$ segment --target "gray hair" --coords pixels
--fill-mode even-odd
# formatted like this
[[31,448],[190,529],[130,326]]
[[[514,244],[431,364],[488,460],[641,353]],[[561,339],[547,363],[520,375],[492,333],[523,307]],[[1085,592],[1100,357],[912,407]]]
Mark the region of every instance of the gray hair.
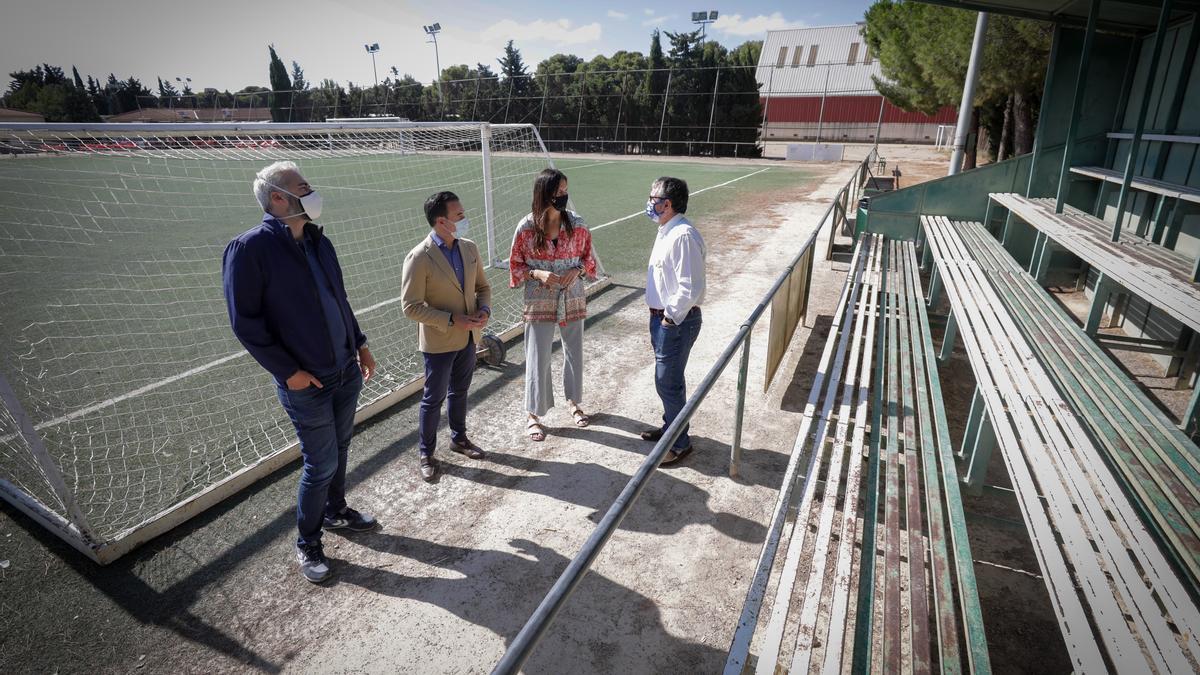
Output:
[[271,191],[280,191],[281,176],[285,173],[290,171],[299,172],[299,168],[293,161],[277,161],[265,167],[258,172],[253,183],[253,192],[264,212],[269,212],[270,196]]

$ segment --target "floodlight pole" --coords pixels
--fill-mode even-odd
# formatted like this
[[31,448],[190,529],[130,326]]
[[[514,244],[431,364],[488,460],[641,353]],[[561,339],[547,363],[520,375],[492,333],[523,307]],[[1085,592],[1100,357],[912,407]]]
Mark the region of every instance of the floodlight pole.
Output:
[[705,10],[707,11],[695,12],[692,13],[692,23],[697,24],[701,26],[701,33],[700,42],[702,43],[706,36],[706,26],[710,23],[715,22],[719,12],[712,10]]
[[947,175],[955,175],[960,171],[968,136],[974,97],[981,67],[984,39],[987,29],[989,16],[987,12],[979,12],[978,14],[972,49],[961,102],[959,108],[952,155]]
[[364,44],[364,47],[371,56],[375,86],[376,90],[379,86],[376,63],[376,54],[379,50],[378,43]]

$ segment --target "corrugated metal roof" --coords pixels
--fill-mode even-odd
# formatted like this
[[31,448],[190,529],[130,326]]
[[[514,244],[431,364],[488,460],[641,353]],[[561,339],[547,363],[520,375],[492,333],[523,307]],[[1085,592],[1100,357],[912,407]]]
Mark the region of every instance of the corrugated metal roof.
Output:
[[868,56],[867,47],[862,37],[860,24],[845,25],[771,31],[767,31],[756,72],[764,97],[769,90],[772,95],[822,95],[826,90],[830,93],[875,93],[872,76],[882,76],[878,60]]

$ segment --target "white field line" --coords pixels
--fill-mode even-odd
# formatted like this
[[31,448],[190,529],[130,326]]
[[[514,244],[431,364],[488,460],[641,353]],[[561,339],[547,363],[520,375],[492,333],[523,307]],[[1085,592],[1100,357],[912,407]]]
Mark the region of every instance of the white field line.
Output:
[[[768,167],[744,175],[722,183],[704,188],[691,193],[691,195],[699,194],[709,190],[726,186],[730,184],[761,173],[770,169],[772,167]],[[602,228],[625,221],[644,214],[644,210],[589,228],[593,232]]]
[[[148,384],[126,393],[37,424],[34,428],[38,431],[59,425],[118,404],[124,401],[168,385],[183,379],[206,371],[248,354],[245,350],[229,354],[212,361],[156,382]],[[767,167],[721,183],[703,188],[691,193],[693,195],[717,188],[723,187],[769,170]],[[395,297],[375,304],[358,311],[356,314],[363,315],[400,301],[401,297]],[[639,211],[627,216],[590,228],[594,231],[642,215],[645,211]]]

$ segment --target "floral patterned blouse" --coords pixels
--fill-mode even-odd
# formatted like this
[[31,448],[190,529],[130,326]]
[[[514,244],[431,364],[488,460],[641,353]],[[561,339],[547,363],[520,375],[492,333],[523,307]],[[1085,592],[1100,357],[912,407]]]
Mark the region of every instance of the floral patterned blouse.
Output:
[[[573,212],[567,212],[573,223],[572,233],[568,236],[566,228],[562,228],[556,240],[546,242],[545,249],[535,250],[535,231],[532,214],[527,215],[516,228],[510,254],[510,287],[515,288],[524,284],[524,320],[528,322],[557,322],[561,325],[586,318],[586,299],[584,277],[595,279],[597,272],[596,259],[593,252],[591,236],[583,220]],[[567,289],[549,287],[526,275],[533,270],[545,270],[560,275],[577,268],[582,269],[582,275]]]

